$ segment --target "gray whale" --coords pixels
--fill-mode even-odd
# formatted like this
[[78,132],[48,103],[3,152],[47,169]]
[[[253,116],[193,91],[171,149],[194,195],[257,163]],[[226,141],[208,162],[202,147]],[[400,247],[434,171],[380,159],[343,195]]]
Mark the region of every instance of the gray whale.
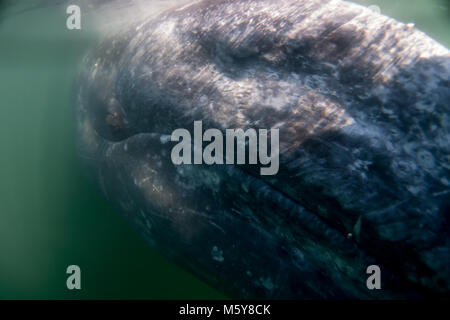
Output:
[[[78,151],[84,165],[109,200],[115,203],[151,245],[168,257],[232,297],[287,299],[381,299],[448,297],[450,286],[450,173],[450,51],[415,28],[351,3],[331,0],[294,1],[286,0],[204,0],[166,11],[159,15],[134,24],[128,29],[105,39],[83,59],[76,104]],[[276,176],[260,176],[256,167],[248,165],[173,165],[169,157],[173,144],[168,137],[176,128],[191,128],[194,120],[202,120],[205,128],[280,128],[280,170]],[[368,290],[366,267],[376,264],[382,269],[382,290]]]

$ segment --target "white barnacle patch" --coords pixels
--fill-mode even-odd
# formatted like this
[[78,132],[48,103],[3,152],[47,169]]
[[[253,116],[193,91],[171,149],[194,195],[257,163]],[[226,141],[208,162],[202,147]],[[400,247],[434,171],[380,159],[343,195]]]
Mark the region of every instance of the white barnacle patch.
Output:
[[324,96],[318,93],[311,92],[306,95],[303,95],[298,98],[297,105],[293,110],[294,115],[297,117],[298,123],[301,127],[301,129],[306,130],[310,135],[332,130],[342,129],[355,123],[353,118],[347,113],[343,107],[330,101]]
[[450,186],[450,183],[448,179],[444,177],[443,176],[440,180],[441,183],[446,186]]
[[152,229],[152,226],[144,211],[141,209],[140,208],[139,212],[142,218],[142,222],[143,221],[145,226],[148,231]]
[[353,227],[353,234],[355,237],[356,241],[359,241],[361,232],[362,220],[362,215],[360,215],[357,220],[357,221]]
[[218,262],[224,262],[223,251],[216,246],[213,246],[211,252],[212,259]]
[[414,106],[416,109],[423,112],[423,111],[432,112],[434,111],[436,103],[432,101],[418,101]]
[[348,168],[352,171],[359,172],[362,179],[367,179],[367,175],[366,172],[368,171],[369,167],[372,163],[371,161],[364,161],[366,160],[357,159],[357,160],[348,166]]
[[417,160],[419,164],[420,165],[424,168],[426,169],[430,169],[434,167],[435,166],[435,162],[434,158],[432,154],[426,150],[422,150],[417,153]]
[[275,286],[271,278],[269,277],[266,278],[260,277],[259,280],[260,285],[267,289],[267,290],[272,291],[275,287]]
[[142,193],[142,196],[147,200],[146,202],[155,204],[159,207],[170,207],[174,203],[173,198],[173,192],[164,181],[159,174],[157,169],[159,160],[157,159],[145,160],[134,166],[131,175],[134,184],[138,186]]
[[349,165],[349,167],[352,170],[362,170],[367,171],[369,166],[373,163],[370,161],[366,161],[358,159],[353,163]]
[[207,96],[203,95],[202,95],[199,100],[200,105],[206,105],[208,103],[208,99]]
[[158,26],[155,30],[155,32],[161,35],[171,36],[171,34],[173,31],[176,25],[175,21],[171,20],[167,20],[169,21],[165,21],[158,25]]
[[161,144],[168,144],[166,143],[170,142],[171,137],[169,136],[171,135],[167,135],[163,134],[160,136],[160,140]]
[[410,185],[405,188],[414,196],[418,196],[419,194],[423,189],[423,187],[415,185]]
[[445,195],[450,194],[450,190],[444,190],[442,191],[433,193],[433,196],[436,197],[442,196]]
[[384,106],[381,108],[381,112],[384,114],[385,114],[390,118],[397,118],[397,116],[395,116],[395,112],[394,110]]
[[279,95],[269,95],[268,99],[265,100],[266,104],[277,110],[282,110],[282,109],[286,104],[286,96],[283,94]]
[[202,186],[205,186],[211,189],[214,193],[218,192],[220,187],[221,179],[219,175],[213,171],[194,166],[188,165],[177,166],[177,174],[175,180],[176,184],[182,188],[186,190],[195,190]]
[[85,145],[84,148],[88,150],[93,150],[97,148],[99,143],[98,139],[98,135],[89,120],[84,120],[79,123],[79,130],[81,134],[81,139]]

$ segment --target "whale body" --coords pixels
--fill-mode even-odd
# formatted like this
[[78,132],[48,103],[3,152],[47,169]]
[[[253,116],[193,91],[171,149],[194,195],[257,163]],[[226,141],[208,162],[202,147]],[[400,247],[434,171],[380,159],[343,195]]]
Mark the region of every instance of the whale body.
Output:
[[[355,4],[337,0],[202,0],[172,8],[156,16],[139,21],[105,39],[85,57],[82,63],[76,101],[78,152],[87,172],[95,180],[106,197],[117,205],[152,247],[231,297],[285,299],[407,299],[448,296],[450,288],[450,51],[411,25],[404,24]],[[178,128],[191,129],[196,120],[202,120],[204,128],[279,129],[279,172],[272,176],[259,175],[259,167],[245,164],[174,165],[170,157],[173,145],[169,135]],[[375,264],[381,268],[382,290],[368,290],[366,268]]]

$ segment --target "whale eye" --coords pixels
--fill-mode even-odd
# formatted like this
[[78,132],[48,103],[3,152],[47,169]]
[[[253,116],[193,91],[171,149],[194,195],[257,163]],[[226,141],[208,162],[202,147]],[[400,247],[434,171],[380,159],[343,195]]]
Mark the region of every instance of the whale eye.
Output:
[[88,88],[86,96],[89,102],[89,107],[86,111],[92,122],[93,127],[100,136],[107,140],[115,142],[120,141],[134,134],[134,130],[130,127],[130,122],[127,118],[126,113],[120,102],[112,92],[109,95],[101,94],[102,90],[96,90],[96,86]]
[[124,116],[124,114],[120,107],[117,100],[115,98],[111,98],[108,104],[106,117],[105,118],[106,123],[109,129],[112,133],[119,133],[124,130],[126,125],[127,121]]
[[117,111],[113,111],[108,114],[106,118],[107,123],[112,127],[112,130],[120,129],[121,125],[122,127],[122,122],[119,116]]

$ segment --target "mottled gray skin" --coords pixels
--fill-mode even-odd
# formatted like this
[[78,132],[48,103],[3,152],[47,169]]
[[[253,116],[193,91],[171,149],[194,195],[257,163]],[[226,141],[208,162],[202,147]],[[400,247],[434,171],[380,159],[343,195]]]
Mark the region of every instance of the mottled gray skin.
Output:
[[[108,198],[119,206],[153,247],[232,297],[307,299],[374,299],[447,297],[450,290],[449,252],[450,138],[450,52],[413,27],[374,13],[360,6],[341,1],[237,0],[222,1],[210,0],[171,10],[102,42],[83,62],[77,103],[79,152],[88,171]],[[170,158],[171,148],[170,135],[175,128],[193,129],[193,120],[203,120],[203,128],[280,128],[280,172],[274,176],[259,176],[259,166],[215,165],[173,165]],[[368,290],[366,268],[374,263],[382,269],[382,290]]]

